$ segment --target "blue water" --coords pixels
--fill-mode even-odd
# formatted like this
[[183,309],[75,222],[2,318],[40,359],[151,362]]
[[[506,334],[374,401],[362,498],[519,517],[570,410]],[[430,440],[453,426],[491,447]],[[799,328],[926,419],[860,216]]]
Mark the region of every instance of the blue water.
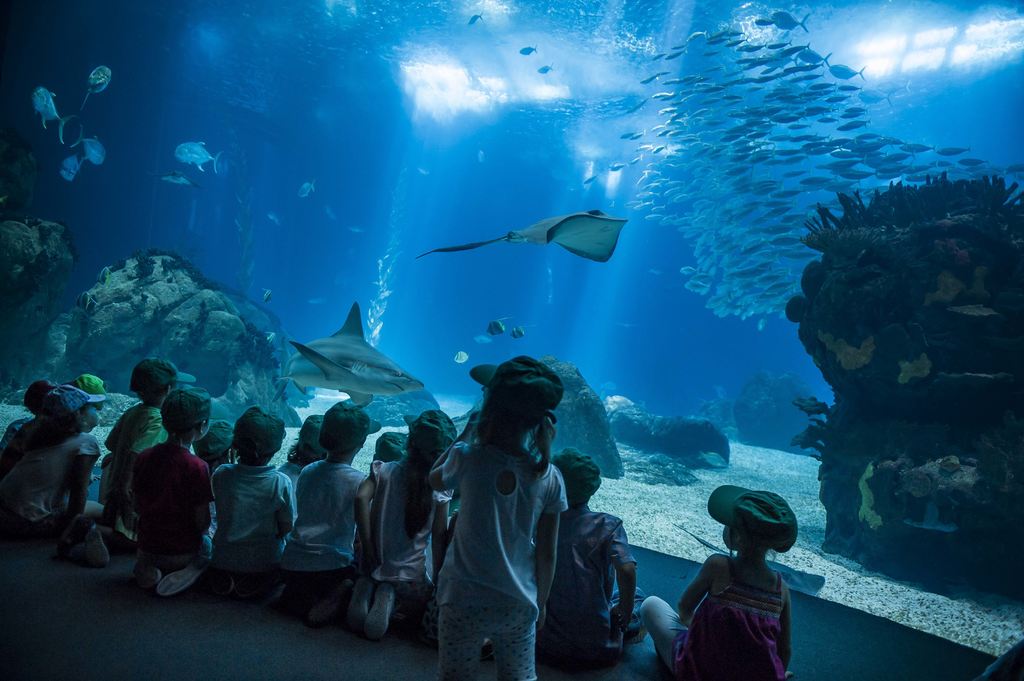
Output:
[[[655,126],[657,106],[625,115],[629,103],[653,91],[637,82],[656,70],[649,59],[697,30],[717,30],[781,8],[753,3],[692,2],[517,2],[208,2],[14,3],[0,89],[0,121],[28,137],[40,165],[32,213],[70,224],[79,254],[66,303],[94,283],[98,270],[146,247],[181,251],[213,279],[238,287],[237,194],[251,188],[254,276],[247,292],[255,299],[272,289],[271,308],[296,340],[312,339],[336,331],[354,300],[366,316],[378,302],[379,347],[438,394],[472,394],[466,367],[519,354],[552,354],[577,364],[591,384],[641,401],[660,414],[689,414],[721,391],[733,397],[755,371],[795,372],[824,400],[832,395],[797,340],[795,326],[773,315],[759,332],[756,318],[718,317],[706,307],[707,299],[684,288],[680,267],[694,264],[692,247],[672,228],[655,225],[631,208],[645,162],[584,186],[581,181],[614,161],[629,162],[637,142],[621,142],[622,131]],[[1017,2],[845,2],[815,7],[806,25],[790,37],[857,69],[871,61],[861,85],[893,92],[892,103],[872,107],[870,131],[936,146],[963,146],[997,168],[1024,160],[1020,115],[1024,108],[1024,13]],[[499,244],[474,252],[414,257],[431,248],[500,236],[548,216],[595,208],[629,219],[613,259],[604,264],[585,261],[557,247]],[[68,151],[31,111],[30,93],[38,84],[53,90],[61,115],[77,111],[89,71],[102,63],[113,69],[110,88],[91,96],[82,114],[87,135],[97,135],[108,151],[104,166],[86,166],[70,184],[57,173]],[[174,148],[183,141],[203,141],[213,153],[224,151],[224,173],[198,172],[175,161]],[[907,68],[918,32],[954,27],[936,64]],[[413,73],[443,64],[459,95],[429,99]],[[485,346],[474,341],[491,319],[526,327],[522,340],[501,335]],[[181,170],[201,184],[199,190],[163,183],[154,175]],[[672,67],[686,75],[694,57],[687,54]],[[315,178],[315,193],[300,199],[299,186]],[[985,53],[973,56],[955,46],[970,43]],[[452,361],[459,349],[471,355],[465,366]],[[520,47],[537,45],[536,55],[520,56]],[[891,40],[871,53],[864,43]],[[785,8],[801,19],[807,11],[797,6]],[[390,273],[381,280],[379,259]]]

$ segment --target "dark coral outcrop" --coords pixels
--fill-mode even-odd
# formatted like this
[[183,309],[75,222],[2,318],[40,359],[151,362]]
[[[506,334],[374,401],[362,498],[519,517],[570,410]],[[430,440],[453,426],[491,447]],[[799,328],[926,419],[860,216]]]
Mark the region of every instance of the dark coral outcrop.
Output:
[[1024,595],[1024,553],[1006,548],[1024,544],[1024,284],[1024,208],[1016,184],[1008,188],[1000,178],[951,182],[944,176],[918,187],[894,185],[865,202],[858,196],[840,195],[841,217],[821,207],[804,242],[823,253],[821,259],[808,265],[801,280],[802,292],[787,305],[787,316],[799,325],[799,338],[836,394],[834,406],[807,399],[798,404],[811,417],[811,425],[795,442],[821,453],[821,498],[827,510],[825,549],[851,557],[871,568],[940,588],[966,583],[980,589]]

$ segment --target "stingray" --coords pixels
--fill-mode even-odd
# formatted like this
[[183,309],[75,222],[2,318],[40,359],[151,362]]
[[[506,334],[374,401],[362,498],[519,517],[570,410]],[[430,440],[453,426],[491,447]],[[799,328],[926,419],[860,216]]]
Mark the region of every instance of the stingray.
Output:
[[501,237],[490,240],[434,249],[422,254],[418,258],[431,253],[464,251],[503,241],[511,243],[531,243],[543,245],[556,243],[572,253],[587,259],[603,263],[610,259],[616,247],[620,232],[627,220],[609,216],[597,209],[544,219],[522,230],[512,231]]

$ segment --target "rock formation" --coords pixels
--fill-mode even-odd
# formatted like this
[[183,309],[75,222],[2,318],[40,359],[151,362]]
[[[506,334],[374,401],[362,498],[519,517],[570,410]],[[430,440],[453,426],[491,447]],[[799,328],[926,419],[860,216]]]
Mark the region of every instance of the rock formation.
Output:
[[806,417],[794,404],[794,400],[809,397],[810,391],[800,378],[793,374],[774,375],[768,372],[757,372],[743,387],[733,406],[733,412],[739,439],[746,444],[786,451],[806,452],[792,443],[793,438],[806,427]]
[[424,411],[432,409],[441,409],[431,393],[425,390],[421,390],[389,396],[374,396],[373,401],[365,408],[368,414],[384,426],[406,427],[405,415],[417,416]]
[[858,197],[839,196],[844,212],[840,218],[821,207],[804,242],[823,253],[803,270],[802,292],[787,304],[787,317],[799,325],[799,337],[837,397],[832,407],[811,399],[800,403],[813,422],[796,442],[821,452],[821,498],[827,510],[825,549],[854,558],[870,568],[942,588],[951,583],[967,583],[979,589],[1024,596],[1024,552],[1008,548],[1024,545],[1024,207],[1016,185],[1007,188],[1001,179],[950,182],[944,177],[919,187],[892,186],[865,203]]
[[714,464],[728,464],[730,452],[729,442],[723,433],[709,420],[694,418],[655,416],[621,395],[606,398],[605,403],[613,436],[624,444],[649,452],[661,454],[692,467],[705,467]]
[[0,199],[0,211],[23,211],[31,205],[37,173],[37,163],[28,142],[13,128],[0,129]]

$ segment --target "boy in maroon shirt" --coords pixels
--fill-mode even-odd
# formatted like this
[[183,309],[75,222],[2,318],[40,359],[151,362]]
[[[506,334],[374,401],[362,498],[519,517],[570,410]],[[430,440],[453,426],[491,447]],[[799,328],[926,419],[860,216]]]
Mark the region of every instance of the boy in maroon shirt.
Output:
[[209,502],[213,499],[209,471],[206,462],[191,453],[190,445],[205,435],[209,427],[211,397],[204,391],[195,388],[170,391],[161,408],[161,415],[168,437],[166,441],[140,453],[134,465],[133,482],[135,509],[139,515],[137,560],[134,571],[136,582],[144,589],[154,588],[165,574],[181,570],[193,563],[203,548],[203,538],[210,524]]

